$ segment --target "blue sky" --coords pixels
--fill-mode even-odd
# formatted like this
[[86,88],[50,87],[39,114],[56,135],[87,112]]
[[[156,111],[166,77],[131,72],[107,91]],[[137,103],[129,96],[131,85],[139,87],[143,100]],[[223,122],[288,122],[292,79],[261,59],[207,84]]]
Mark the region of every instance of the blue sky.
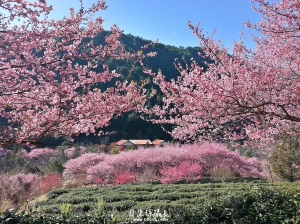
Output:
[[[177,0],[106,0],[108,9],[97,14],[105,20],[104,28],[108,29],[112,24],[116,24],[123,30],[125,34],[129,33],[133,35],[142,37],[146,39],[153,40],[157,39],[162,43],[177,46],[196,46],[198,41],[187,27],[187,21],[189,20],[194,24],[200,23],[206,34],[210,34],[217,28],[215,39],[222,39],[225,46],[231,47],[234,40],[239,40],[241,31],[243,31],[246,38],[245,42],[248,47],[254,47],[251,38],[253,32],[244,27],[243,23],[249,20],[254,23],[260,21],[260,16],[251,9],[250,0],[187,0],[183,1]],[[47,0],[49,4],[53,5],[54,9],[52,16],[58,18],[68,14],[68,9],[70,6],[78,9],[79,5],[79,1],[75,0]],[[86,7],[92,4],[96,0],[83,0]]]

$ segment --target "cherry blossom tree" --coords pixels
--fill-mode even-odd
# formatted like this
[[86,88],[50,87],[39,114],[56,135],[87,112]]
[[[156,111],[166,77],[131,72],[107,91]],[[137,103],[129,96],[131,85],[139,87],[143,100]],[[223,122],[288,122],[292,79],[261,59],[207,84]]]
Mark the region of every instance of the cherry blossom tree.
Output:
[[99,17],[95,17],[95,12],[106,9],[105,0],[98,0],[88,8],[83,8],[82,0],[77,1],[81,6],[78,12],[70,7],[70,15],[59,20],[49,18],[49,13],[54,9],[48,5],[45,0],[32,1],[18,0],[0,0],[0,73],[0,116],[3,121],[0,132],[0,140],[1,144],[16,143],[38,143],[45,136],[56,136],[63,135],[70,136],[82,133],[92,133],[97,134],[95,130],[108,125],[110,120],[113,116],[133,109],[139,105],[143,105],[142,91],[133,84],[117,83],[114,87],[105,89],[98,89],[99,83],[106,83],[119,76],[114,71],[110,71],[107,65],[108,58],[119,60],[130,59],[142,62],[144,56],[141,50],[136,54],[131,54],[125,51],[118,39],[122,34],[121,30],[115,25],[111,27],[110,32],[105,39],[106,44],[96,46],[93,41],[94,37],[104,31],[102,24],[103,20]]
[[192,164],[188,162],[184,162],[179,165],[180,166],[172,167],[162,167],[164,168],[160,170],[160,174],[163,176],[160,178],[160,182],[163,184],[176,183],[182,180],[184,180],[187,182],[191,182],[199,180],[201,177],[201,173],[202,167],[198,164]]
[[[211,176],[212,171],[220,169],[225,169],[229,171],[234,175],[244,177],[249,177],[265,179],[265,163],[255,158],[247,158],[242,156],[237,152],[230,151],[223,145],[215,143],[205,143],[201,144],[186,144],[181,146],[177,145],[167,145],[163,147],[147,148],[140,148],[136,150],[125,152],[120,152],[119,154],[113,155],[90,153],[84,154],[77,158],[67,161],[64,167],[63,178],[66,180],[76,180],[80,178],[86,178],[87,182],[93,182],[98,185],[107,184],[113,184],[116,180],[123,184],[128,180],[133,180],[138,181],[147,174],[148,178],[145,182],[150,182],[159,180],[165,183],[170,182],[176,182],[182,180],[188,182],[192,182],[201,178],[201,176]],[[151,175],[148,174],[151,170]]]
[[104,160],[105,160],[106,155],[102,153],[101,154],[91,153],[86,153],[77,158],[69,160],[64,164],[65,170],[63,174],[63,177],[66,179],[74,179],[78,177],[75,175],[83,175],[85,174],[87,169]]
[[27,159],[31,160],[35,160],[45,158],[45,157],[48,158],[52,156],[54,156],[57,151],[49,148],[36,148],[32,150],[28,154],[24,149],[22,156]]
[[7,200],[13,204],[11,205],[16,205],[22,202],[23,202],[27,199],[38,194],[39,192],[39,184],[42,178],[37,175],[33,174],[17,173],[19,174],[11,175],[0,175],[0,202]]
[[45,175],[41,181],[40,180],[39,187],[40,188],[39,190],[41,194],[44,194],[50,192],[50,191],[55,189],[60,188],[63,186],[63,181],[62,177],[58,174],[57,173],[53,173],[51,174]]
[[78,157],[83,154],[86,153],[86,149],[87,151],[86,147],[82,146],[78,146],[74,147],[68,148],[64,150],[64,155],[69,159]]
[[252,0],[253,7],[263,20],[257,24],[245,23],[249,28],[259,32],[259,36],[254,38],[257,47],[253,50],[245,48],[242,41],[235,43],[231,54],[229,48],[225,48],[221,41],[215,41],[213,35],[207,38],[200,27],[189,22],[188,26],[199,40],[199,46],[203,49],[204,57],[211,59],[207,69],[201,68],[193,61],[188,67],[177,63],[177,68],[180,73],[178,79],[167,82],[160,71],[156,74],[149,70],[145,72],[153,76],[156,83],[165,95],[162,106],[157,106],[147,113],[154,113],[158,118],[152,122],[163,124],[175,124],[176,126],[171,132],[173,137],[183,140],[207,139],[212,140],[219,139],[267,141],[271,141],[284,131],[293,132],[299,129],[300,125],[300,41],[300,3],[296,0],[281,0],[280,2],[270,3],[266,0]]

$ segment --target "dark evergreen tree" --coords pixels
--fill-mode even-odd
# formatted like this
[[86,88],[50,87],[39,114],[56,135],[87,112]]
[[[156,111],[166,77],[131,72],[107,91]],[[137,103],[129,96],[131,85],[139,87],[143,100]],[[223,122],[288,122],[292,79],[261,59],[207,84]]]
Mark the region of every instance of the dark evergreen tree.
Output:
[[300,179],[300,147],[299,136],[292,136],[287,134],[283,134],[276,145],[275,149],[270,158],[269,161],[271,165],[273,171],[282,178],[290,182],[293,182]]

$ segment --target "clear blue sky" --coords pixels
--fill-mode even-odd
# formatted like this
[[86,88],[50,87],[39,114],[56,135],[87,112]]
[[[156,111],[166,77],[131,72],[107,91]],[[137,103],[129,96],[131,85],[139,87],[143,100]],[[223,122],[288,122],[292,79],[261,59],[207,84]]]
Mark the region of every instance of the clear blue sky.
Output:
[[[108,29],[112,24],[116,24],[123,30],[125,34],[130,34],[152,40],[158,39],[160,43],[177,46],[197,46],[197,38],[193,36],[191,31],[187,28],[187,21],[190,20],[194,24],[201,22],[204,32],[210,34],[217,28],[216,39],[222,39],[225,46],[232,46],[233,40],[240,40],[240,32],[243,31],[246,37],[246,45],[250,47],[254,46],[250,40],[252,36],[248,29],[243,26],[243,23],[249,20],[254,23],[260,21],[260,17],[251,8],[250,0],[154,0],[106,0],[108,9],[97,14],[105,20],[104,28]],[[54,9],[53,17],[60,18],[64,15],[68,15],[68,9],[70,6],[78,9],[79,5],[79,1],[75,0],[47,0],[49,4],[53,5]],[[92,4],[96,0],[83,0],[86,7]]]

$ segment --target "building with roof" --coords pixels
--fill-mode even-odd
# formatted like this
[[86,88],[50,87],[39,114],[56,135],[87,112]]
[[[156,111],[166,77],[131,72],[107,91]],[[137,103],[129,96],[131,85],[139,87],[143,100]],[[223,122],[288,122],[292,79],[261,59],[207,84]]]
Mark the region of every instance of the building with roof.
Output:
[[163,146],[168,143],[164,140],[158,139],[154,140],[152,143],[154,144],[152,145],[159,146]]
[[131,142],[136,146],[149,146],[154,144],[148,139],[146,140],[128,140]]
[[130,140],[125,140],[123,139],[115,143],[119,146],[121,146],[125,147],[130,146],[134,146],[134,142],[133,144]]
[[165,140],[157,139],[152,142],[148,139],[135,139],[125,140],[123,139],[119,141],[116,144],[119,146],[127,147],[128,146],[164,146],[167,142]]

